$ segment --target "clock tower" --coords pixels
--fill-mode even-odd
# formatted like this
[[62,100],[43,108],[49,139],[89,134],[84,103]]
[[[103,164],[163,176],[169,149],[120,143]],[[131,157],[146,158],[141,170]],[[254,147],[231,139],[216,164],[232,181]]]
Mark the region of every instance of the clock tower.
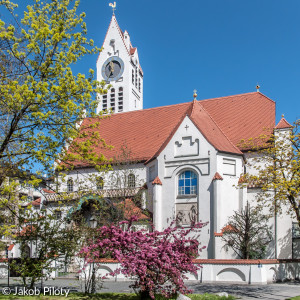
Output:
[[98,105],[97,112],[98,113],[102,110],[112,110],[116,113],[143,109],[143,72],[139,60],[137,48],[134,48],[131,43],[129,34],[127,31],[123,32],[118,25],[115,15],[113,14],[104,42],[102,47],[102,51],[99,55],[96,66],[97,68],[97,80],[101,82],[103,80],[108,84],[113,85],[106,95],[99,95],[100,101]]

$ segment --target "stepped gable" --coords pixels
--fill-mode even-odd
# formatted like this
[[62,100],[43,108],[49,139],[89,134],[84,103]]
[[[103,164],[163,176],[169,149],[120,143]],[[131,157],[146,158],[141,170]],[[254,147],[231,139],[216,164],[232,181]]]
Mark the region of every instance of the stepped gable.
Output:
[[[191,102],[167,106],[115,114],[100,121],[100,125],[96,130],[100,132],[100,136],[104,139],[107,144],[115,146],[110,150],[97,145],[95,149],[98,153],[102,153],[108,158],[115,158],[120,152],[122,146],[126,146],[131,152],[131,159],[138,161],[148,161],[156,157],[161,152],[172,137],[182,122],[184,118],[188,115],[192,121],[209,142],[219,151],[242,155],[241,149],[236,146],[243,139],[247,139],[253,137],[257,137],[262,134],[271,134],[275,124],[275,102],[271,100],[259,92],[251,93],[199,101],[195,100]],[[83,121],[83,126],[96,122],[96,119],[88,118]]]

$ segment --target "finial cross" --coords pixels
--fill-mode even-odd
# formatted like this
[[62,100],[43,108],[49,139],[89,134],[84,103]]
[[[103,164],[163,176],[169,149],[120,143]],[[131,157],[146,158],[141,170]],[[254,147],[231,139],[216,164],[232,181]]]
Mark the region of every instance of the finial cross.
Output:
[[112,3],[109,3],[109,6],[111,6],[113,11],[113,16],[115,14],[116,6],[116,2]]

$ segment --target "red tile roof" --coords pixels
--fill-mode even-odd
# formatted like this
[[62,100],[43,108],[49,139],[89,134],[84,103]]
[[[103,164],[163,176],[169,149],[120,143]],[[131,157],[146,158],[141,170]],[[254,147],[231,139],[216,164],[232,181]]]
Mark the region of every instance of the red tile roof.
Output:
[[248,140],[250,138],[254,138],[258,137],[262,134],[266,134],[268,135],[272,134],[275,123],[275,102],[259,92],[249,93],[205,100],[201,101],[201,103],[211,116],[215,120],[226,136],[228,136],[234,145],[238,145],[242,139]]
[[10,251],[14,248],[14,244],[12,244],[8,246],[8,251]]
[[276,125],[275,129],[281,129],[292,128],[293,126],[287,122],[285,118],[283,116],[277,125]]
[[[114,158],[120,151],[122,146],[126,146],[131,152],[132,159],[136,161],[149,161],[157,157],[171,139],[183,120],[187,115],[208,141],[219,151],[237,154],[243,154],[237,146],[242,139],[247,139],[257,137],[262,134],[271,134],[275,125],[275,102],[258,92],[239,95],[204,100],[154,108],[115,114],[100,121],[98,128],[88,129],[90,132],[95,131],[99,131],[101,136],[107,144],[115,146],[113,149],[104,148],[100,143],[94,146],[94,150],[99,153],[103,153],[108,158]],[[99,119],[86,118],[82,125],[95,124]],[[76,163],[76,166],[84,166],[87,164],[81,163]]]
[[237,231],[237,229],[233,226],[230,224],[228,225],[227,225],[224,227],[222,229],[220,233],[214,232],[214,236],[217,237],[222,237],[225,231],[226,232],[230,232]]
[[159,177],[158,176],[153,180],[152,185],[162,185],[162,183]]
[[214,181],[215,180],[223,180],[222,176],[217,172],[216,172],[212,180]]
[[125,199],[125,201],[116,205],[119,209],[123,210],[125,219],[128,220],[132,217],[135,216],[138,218],[138,221],[145,220],[150,220],[150,218],[143,213],[141,208],[137,207],[134,202],[130,199]]
[[130,55],[133,55],[135,52],[137,48],[135,46],[134,48],[130,48]]
[[44,191],[42,192],[49,193],[56,193],[54,191],[46,189],[46,188],[41,189]]
[[34,206],[40,206],[41,202],[41,198],[39,198],[35,200],[30,203]]

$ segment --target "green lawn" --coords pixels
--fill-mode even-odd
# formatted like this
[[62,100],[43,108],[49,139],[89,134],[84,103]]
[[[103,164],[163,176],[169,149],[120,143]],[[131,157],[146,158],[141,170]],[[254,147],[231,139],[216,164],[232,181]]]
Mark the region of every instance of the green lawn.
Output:
[[[78,293],[70,294],[66,299],[83,300],[103,299],[106,300],[137,300],[141,299],[136,295],[134,294],[118,293],[99,293],[92,296],[88,296]],[[26,297],[18,296],[14,296],[12,295],[8,296],[0,295],[0,300],[6,300],[25,299],[29,299],[34,300],[38,299],[47,300],[61,300],[66,298],[63,296],[24,296]],[[232,300],[236,298],[229,296],[228,298],[224,297],[220,297],[215,295],[207,294],[199,295],[201,294],[192,294],[188,296],[193,300]],[[166,299],[160,296],[155,298],[158,300],[164,300]],[[300,299],[299,297],[294,299]]]
[[289,300],[300,300],[300,296],[297,296],[292,298],[286,299]]

